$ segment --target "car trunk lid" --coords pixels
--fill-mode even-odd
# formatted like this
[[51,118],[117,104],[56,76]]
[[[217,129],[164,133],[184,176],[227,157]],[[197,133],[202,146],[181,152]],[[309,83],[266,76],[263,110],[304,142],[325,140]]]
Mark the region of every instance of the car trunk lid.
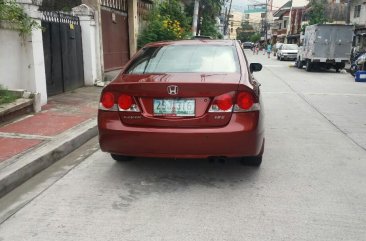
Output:
[[128,75],[122,74],[114,81],[106,87],[116,93],[131,95],[141,111],[139,112],[129,112],[119,111],[119,115],[123,124],[134,126],[167,127],[189,128],[196,127],[208,127],[223,126],[227,124],[230,120],[232,112],[212,113],[208,112],[214,98],[226,93],[234,93],[237,91],[241,75],[237,73],[213,74],[205,74],[190,73],[186,74],[158,74]]

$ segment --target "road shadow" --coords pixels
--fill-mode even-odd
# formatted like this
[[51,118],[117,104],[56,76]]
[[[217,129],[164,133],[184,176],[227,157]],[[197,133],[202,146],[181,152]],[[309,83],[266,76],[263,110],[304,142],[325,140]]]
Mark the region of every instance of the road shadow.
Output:
[[117,162],[111,159],[107,161],[114,162],[104,175],[104,179],[114,185],[118,194],[120,200],[112,205],[114,209],[122,209],[128,207],[138,200],[146,198],[148,196],[170,194],[174,195],[186,192],[186,191],[193,192],[201,191],[208,195],[212,193],[222,192],[228,189],[240,190],[253,187],[260,176],[261,168],[257,168],[248,166],[241,165],[238,160],[230,159],[223,162],[215,162],[213,163],[206,159],[166,159],[144,158],[138,158],[128,162]]
[[207,159],[188,159],[148,158],[137,158],[130,161],[124,162],[118,162],[111,159],[110,161],[115,163],[111,167],[109,174],[122,181],[126,181],[126,173],[128,174],[128,178],[132,178],[136,182],[145,182],[165,185],[165,182],[173,183],[177,186],[181,185],[184,186],[196,185],[198,184],[209,187],[219,187],[226,184],[230,185],[242,182],[251,182],[258,178],[261,168],[242,165],[238,159],[228,159],[224,161],[215,161],[213,162]]

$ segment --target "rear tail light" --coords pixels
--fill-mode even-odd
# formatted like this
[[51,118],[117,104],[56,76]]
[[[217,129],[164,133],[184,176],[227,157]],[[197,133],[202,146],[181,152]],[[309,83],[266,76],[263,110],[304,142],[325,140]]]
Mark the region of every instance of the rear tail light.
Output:
[[139,109],[136,103],[135,102],[133,97],[125,94],[121,94],[118,99],[118,103],[119,111],[130,112],[139,112]]
[[237,96],[237,105],[242,109],[246,110],[250,109],[253,105],[255,100],[254,101],[254,97],[251,93],[247,92],[240,92]]
[[[135,102],[133,97],[125,94],[117,95],[115,95],[111,92],[104,92],[102,95],[99,107],[99,109],[103,110],[114,111],[136,112],[139,112],[139,108]],[[115,96],[119,97],[117,102],[118,104],[115,103],[117,99]]]
[[118,105],[120,109],[125,110],[129,109],[132,105],[133,104],[133,100],[131,96],[123,94],[119,96],[118,101]]
[[231,93],[227,93],[219,96],[215,98],[210,108],[209,112],[230,112],[232,111],[233,103],[233,98]]
[[214,99],[212,104],[208,112],[245,112],[259,110],[260,106],[258,102],[256,97],[252,91],[246,90],[244,91],[239,91],[236,96],[236,99],[234,93],[235,92],[232,92],[225,94],[219,96]]
[[102,95],[101,100],[100,107],[105,110],[112,110],[115,106],[115,102],[113,93],[109,92],[104,92]]

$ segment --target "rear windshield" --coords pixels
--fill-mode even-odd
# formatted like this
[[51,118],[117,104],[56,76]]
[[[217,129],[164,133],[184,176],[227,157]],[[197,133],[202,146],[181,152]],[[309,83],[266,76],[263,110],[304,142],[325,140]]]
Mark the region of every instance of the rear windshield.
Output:
[[146,48],[131,64],[128,68],[125,73],[134,74],[157,73],[196,73],[200,72],[211,73],[233,73],[239,71],[238,57],[235,48],[232,46],[208,45],[167,45],[169,46],[152,47]]
[[295,44],[286,44],[282,46],[283,50],[298,50],[298,46]]

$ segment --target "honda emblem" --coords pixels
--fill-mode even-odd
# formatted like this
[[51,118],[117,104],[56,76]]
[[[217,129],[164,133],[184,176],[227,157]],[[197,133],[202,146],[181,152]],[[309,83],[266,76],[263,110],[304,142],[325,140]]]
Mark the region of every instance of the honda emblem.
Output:
[[167,90],[168,94],[173,95],[177,95],[178,93],[178,86],[174,85],[171,85],[167,87]]

